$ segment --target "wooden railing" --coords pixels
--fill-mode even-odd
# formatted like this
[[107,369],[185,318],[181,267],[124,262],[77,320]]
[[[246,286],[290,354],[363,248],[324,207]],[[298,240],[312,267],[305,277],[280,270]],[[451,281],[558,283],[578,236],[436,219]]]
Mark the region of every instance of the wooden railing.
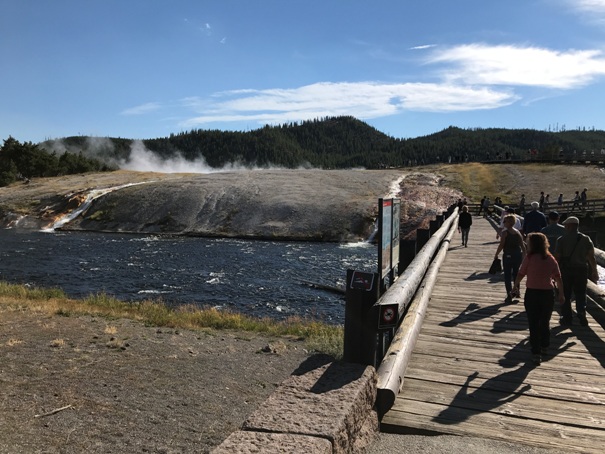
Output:
[[[566,201],[559,205],[555,202],[551,202],[543,208],[544,215],[552,211],[557,211],[563,218],[573,215],[579,217],[591,217],[605,213],[605,199],[588,199],[583,206],[581,201],[576,202],[572,201]],[[527,212],[531,210],[531,200],[525,206],[524,213],[520,209],[518,203],[503,204],[503,206],[490,205],[488,209],[489,214],[495,211],[501,211],[504,205],[515,209],[516,214],[523,216]],[[471,214],[478,215],[480,207],[479,203],[469,203],[467,205]]]
[[[457,227],[458,209],[454,206],[431,222],[429,229],[418,229],[415,242],[401,242],[400,267],[401,273],[382,295],[379,294],[380,289],[368,283],[367,288],[358,289],[352,289],[350,284],[354,279],[350,269],[347,279],[344,344],[344,361],[371,365],[378,368],[392,342],[397,328],[411,303],[422,286],[427,272],[440,255],[443,247],[447,250],[449,242]],[[386,312],[395,319],[392,327],[385,328],[380,326]],[[378,277],[374,276],[373,282],[377,281]]]

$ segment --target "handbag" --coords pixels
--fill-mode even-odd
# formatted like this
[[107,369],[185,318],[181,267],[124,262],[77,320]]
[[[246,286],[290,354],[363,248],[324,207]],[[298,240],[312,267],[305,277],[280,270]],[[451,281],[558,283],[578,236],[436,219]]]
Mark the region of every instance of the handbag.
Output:
[[502,266],[501,261],[499,258],[495,258],[492,263],[489,269],[488,273],[491,274],[496,274],[502,272]]

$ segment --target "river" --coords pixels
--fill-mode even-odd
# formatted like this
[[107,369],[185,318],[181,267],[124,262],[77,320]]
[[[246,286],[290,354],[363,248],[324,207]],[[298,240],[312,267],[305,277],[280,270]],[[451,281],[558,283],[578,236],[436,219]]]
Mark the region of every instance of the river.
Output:
[[[139,301],[147,299],[160,299],[169,305],[190,304],[228,309],[249,315],[266,316],[277,320],[297,316],[321,320],[331,324],[342,324],[344,320],[344,295],[308,286],[308,282],[343,288],[347,269],[375,272],[377,268],[377,246],[365,242],[346,244],[327,243],[254,241],[235,239],[220,239],[78,232],[46,232],[5,229],[0,231],[0,280],[43,287],[59,287],[70,297],[79,298],[103,291],[124,301]],[[599,266],[601,286],[605,285],[605,270]]]
[[0,231],[0,279],[8,282],[63,289],[68,296],[78,298],[103,291],[127,302],[160,298],[170,305],[187,304],[225,308],[246,314],[282,319],[293,315],[322,320],[331,324],[342,324],[344,320],[344,295],[309,286],[305,282],[344,287],[347,268],[373,272],[377,269],[377,251],[375,245],[363,242],[350,244],[293,242],[250,241],[235,239],[218,239],[76,232],[43,232],[6,229]]

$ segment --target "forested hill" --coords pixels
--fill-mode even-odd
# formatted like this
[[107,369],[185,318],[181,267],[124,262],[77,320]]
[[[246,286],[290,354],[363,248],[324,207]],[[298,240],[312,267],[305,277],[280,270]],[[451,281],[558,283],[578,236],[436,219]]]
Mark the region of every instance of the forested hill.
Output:
[[[553,132],[524,129],[461,129],[453,126],[432,135],[410,139],[398,139],[388,136],[365,123],[352,117],[333,117],[319,120],[265,127],[248,132],[230,132],[215,130],[195,130],[142,141],[146,148],[166,160],[181,156],[190,161],[204,160],[211,167],[220,168],[226,165],[299,167],[338,168],[363,167],[369,169],[426,164],[436,162],[481,161],[499,159],[526,159],[529,149],[543,157],[556,157],[563,153],[593,151],[600,154],[605,147],[605,130],[573,130]],[[47,150],[81,152],[110,164],[128,161],[133,140],[118,138],[94,138],[79,136],[44,142],[38,145]]]

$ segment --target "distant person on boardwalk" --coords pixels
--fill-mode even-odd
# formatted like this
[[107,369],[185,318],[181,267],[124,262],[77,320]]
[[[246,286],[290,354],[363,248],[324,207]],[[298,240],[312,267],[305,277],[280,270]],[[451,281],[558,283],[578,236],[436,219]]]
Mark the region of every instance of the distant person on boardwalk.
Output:
[[579,322],[583,326],[587,326],[586,311],[586,296],[587,280],[591,279],[594,283],[598,281],[598,273],[593,244],[589,236],[579,232],[579,219],[574,216],[570,216],[563,222],[566,232],[557,242],[555,256],[559,262],[565,291],[565,299],[561,311],[560,325],[568,326],[572,324],[571,294],[574,293],[576,302],[576,311]]
[[560,209],[563,203],[563,195],[564,194],[560,193],[557,200],[557,204],[559,208]]
[[572,211],[577,208],[579,208],[579,199],[580,201],[579,191],[575,191],[575,194],[573,200]]
[[545,199],[544,197],[543,210],[541,211],[545,212],[548,211],[550,203],[550,198],[549,194],[546,194]]
[[539,204],[539,210],[543,212],[544,208],[545,197],[544,192],[542,192],[540,193]]
[[484,197],[480,200],[479,207],[478,215],[481,215],[484,205],[484,203],[487,197],[486,196],[482,196]]
[[587,188],[586,189],[585,187],[580,195],[580,199],[582,207],[582,210],[586,210],[587,200]]
[[489,197],[488,197],[484,199],[483,204],[483,213],[484,217],[487,217],[489,215],[489,211],[490,201]]
[[494,259],[498,258],[499,253],[503,251],[502,265],[505,279],[506,297],[506,302],[512,302],[512,291],[513,283],[516,278],[520,266],[526,249],[523,237],[520,231],[514,228],[516,217],[509,214],[504,217],[504,223],[505,229],[501,234],[501,239],[495,254]]
[[523,234],[526,236],[532,233],[541,231],[541,229],[547,226],[546,216],[539,210],[539,203],[535,201],[531,203],[532,210],[525,215],[523,225]]
[[531,233],[528,237],[528,252],[522,263],[514,283],[513,294],[518,295],[521,282],[526,275],[527,280],[524,303],[529,325],[529,335],[532,359],[535,364],[540,364],[543,356],[547,355],[550,342],[550,321],[554,306],[555,294],[553,284],[553,279],[559,289],[558,298],[562,304],[564,300],[564,289],[560,271],[557,261],[548,250],[549,245],[546,236],[541,233]]
[[547,237],[549,244],[549,251],[551,254],[555,253],[556,244],[559,237],[563,236],[566,232],[565,227],[559,223],[560,216],[558,212],[553,210],[548,215],[548,224],[546,227],[542,228],[541,232]]
[[461,234],[462,243],[466,248],[468,245],[468,241],[469,233],[472,223],[472,217],[468,210],[468,206],[463,206],[461,211],[459,215],[458,224],[458,230]]
[[519,204],[519,214],[524,215],[525,215],[525,205],[526,201],[525,196],[526,195],[522,194]]

